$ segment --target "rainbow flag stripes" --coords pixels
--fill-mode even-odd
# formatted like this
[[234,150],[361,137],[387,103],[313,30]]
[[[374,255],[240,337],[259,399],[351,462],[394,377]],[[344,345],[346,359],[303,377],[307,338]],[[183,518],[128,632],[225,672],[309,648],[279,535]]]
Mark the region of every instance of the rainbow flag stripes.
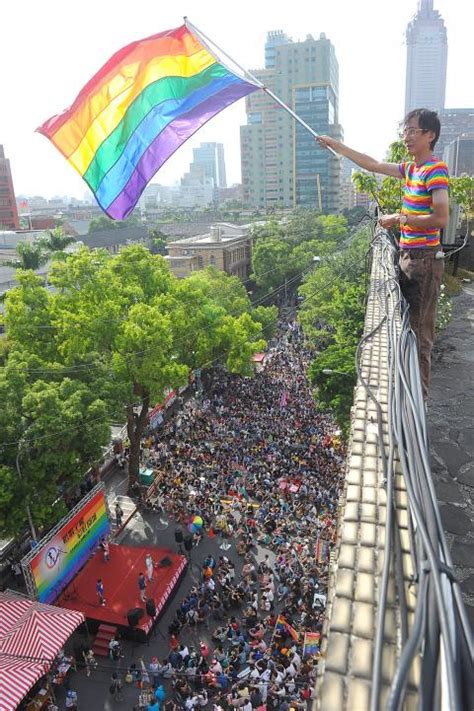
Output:
[[284,628],[285,630],[291,637],[295,642],[299,641],[300,636],[298,631],[287,622],[286,618],[282,615],[278,615],[276,625]]
[[305,632],[304,638],[303,651],[303,656],[311,656],[315,655],[319,653],[320,637],[320,632]]
[[[418,166],[413,162],[407,162],[400,164],[399,169],[402,176],[405,180],[404,194],[401,212],[410,215],[429,215],[432,211],[432,191],[439,189],[448,189],[448,170],[445,162],[434,159]],[[416,247],[437,247],[440,242],[440,234],[437,228],[424,229],[401,225],[400,247],[405,249]]]
[[48,138],[81,175],[94,194],[99,205],[113,219],[124,219],[131,213],[148,182],[174,152],[205,123],[227,106],[259,88],[234,74],[217,60],[187,27],[183,26],[134,42],[118,51],[82,89],[70,108],[48,120],[37,130]]
[[62,590],[88,560],[102,536],[106,536],[110,531],[110,523],[108,517],[104,492],[100,489],[69,521],[66,516],[66,521],[54,537],[47,542],[38,552],[31,562],[31,571],[36,587],[39,601],[45,603],[52,603],[59,595]]

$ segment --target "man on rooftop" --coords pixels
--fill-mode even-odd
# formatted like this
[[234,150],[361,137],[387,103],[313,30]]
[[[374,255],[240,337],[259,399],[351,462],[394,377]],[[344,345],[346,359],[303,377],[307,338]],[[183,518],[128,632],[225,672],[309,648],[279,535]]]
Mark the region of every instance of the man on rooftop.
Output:
[[433,151],[440,134],[440,122],[437,113],[426,109],[415,109],[405,117],[403,135],[405,146],[414,159],[400,164],[381,162],[354,150],[329,136],[321,136],[316,139],[321,146],[331,148],[366,170],[404,180],[404,192],[401,212],[381,216],[378,223],[385,228],[400,227],[400,287],[410,307],[410,322],[417,339],[423,394],[426,401],[429,389],[431,365],[431,352],[434,340],[437,301],[444,269],[444,262],[440,245],[440,229],[447,226],[449,215],[448,190],[448,172],[446,164],[433,156]]

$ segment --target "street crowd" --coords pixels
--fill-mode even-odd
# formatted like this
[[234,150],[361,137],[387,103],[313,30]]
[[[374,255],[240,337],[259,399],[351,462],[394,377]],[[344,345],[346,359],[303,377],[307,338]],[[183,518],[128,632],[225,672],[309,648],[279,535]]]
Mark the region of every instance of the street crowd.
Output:
[[[312,696],[319,654],[318,641],[324,620],[330,557],[336,534],[338,502],[343,483],[344,450],[333,417],[317,410],[306,376],[311,357],[296,326],[292,325],[285,339],[269,350],[263,370],[252,378],[241,378],[219,369],[206,389],[205,400],[189,400],[175,418],[167,422],[161,431],[143,442],[142,463],[157,470],[155,506],[180,525],[176,540],[193,537],[192,565],[200,569],[190,593],[180,601],[170,627],[170,653],[165,659],[142,663],[141,676],[160,690],[163,682],[174,687],[168,701],[153,701],[149,708],[199,708],[228,709],[240,707],[249,710],[306,708]],[[223,555],[209,555],[197,562],[196,554],[203,536],[216,538]],[[197,515],[202,519],[202,527],[191,524]],[[313,641],[305,647],[305,634]]]

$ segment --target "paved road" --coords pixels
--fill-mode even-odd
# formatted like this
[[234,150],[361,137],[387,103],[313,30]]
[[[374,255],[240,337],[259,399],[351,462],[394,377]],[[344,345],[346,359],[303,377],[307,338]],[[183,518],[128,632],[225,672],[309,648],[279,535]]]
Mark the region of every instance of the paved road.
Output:
[[431,395],[428,413],[433,473],[444,526],[457,574],[460,580],[471,623],[474,628],[474,384],[474,285],[466,285],[462,293],[453,300],[453,318],[439,339],[435,347]]

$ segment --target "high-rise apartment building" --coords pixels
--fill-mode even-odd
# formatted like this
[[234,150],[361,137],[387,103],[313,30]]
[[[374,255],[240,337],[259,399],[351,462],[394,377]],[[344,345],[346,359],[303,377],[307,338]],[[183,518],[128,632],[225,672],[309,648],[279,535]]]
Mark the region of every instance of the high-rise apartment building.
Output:
[[193,162],[190,167],[190,172],[194,171],[192,166],[196,166],[199,170],[203,169],[205,177],[213,179],[215,188],[223,188],[227,187],[225,162],[224,153],[224,147],[222,143],[206,142],[208,143],[201,143],[199,147],[193,149]]
[[425,108],[437,111],[444,109],[445,101],[447,61],[447,34],[444,22],[439,12],[433,8],[433,0],[419,0],[417,12],[409,24],[406,31],[407,57],[405,107],[405,114],[416,108]]
[[[258,208],[307,206],[329,212],[336,212],[341,208],[340,183],[340,161],[328,151],[321,149],[309,132],[300,125],[265,92],[255,92],[246,98],[247,125],[241,127],[241,150],[243,199],[245,206]],[[270,32],[265,47],[265,69],[252,72],[261,81],[318,133],[331,135],[341,141],[342,131],[338,119],[338,65],[333,45],[322,33],[317,41],[310,34],[303,42],[293,42],[282,32]]]
[[0,229],[11,229],[16,230],[20,228],[16,200],[13,185],[9,160],[5,157],[3,145],[0,145]]

